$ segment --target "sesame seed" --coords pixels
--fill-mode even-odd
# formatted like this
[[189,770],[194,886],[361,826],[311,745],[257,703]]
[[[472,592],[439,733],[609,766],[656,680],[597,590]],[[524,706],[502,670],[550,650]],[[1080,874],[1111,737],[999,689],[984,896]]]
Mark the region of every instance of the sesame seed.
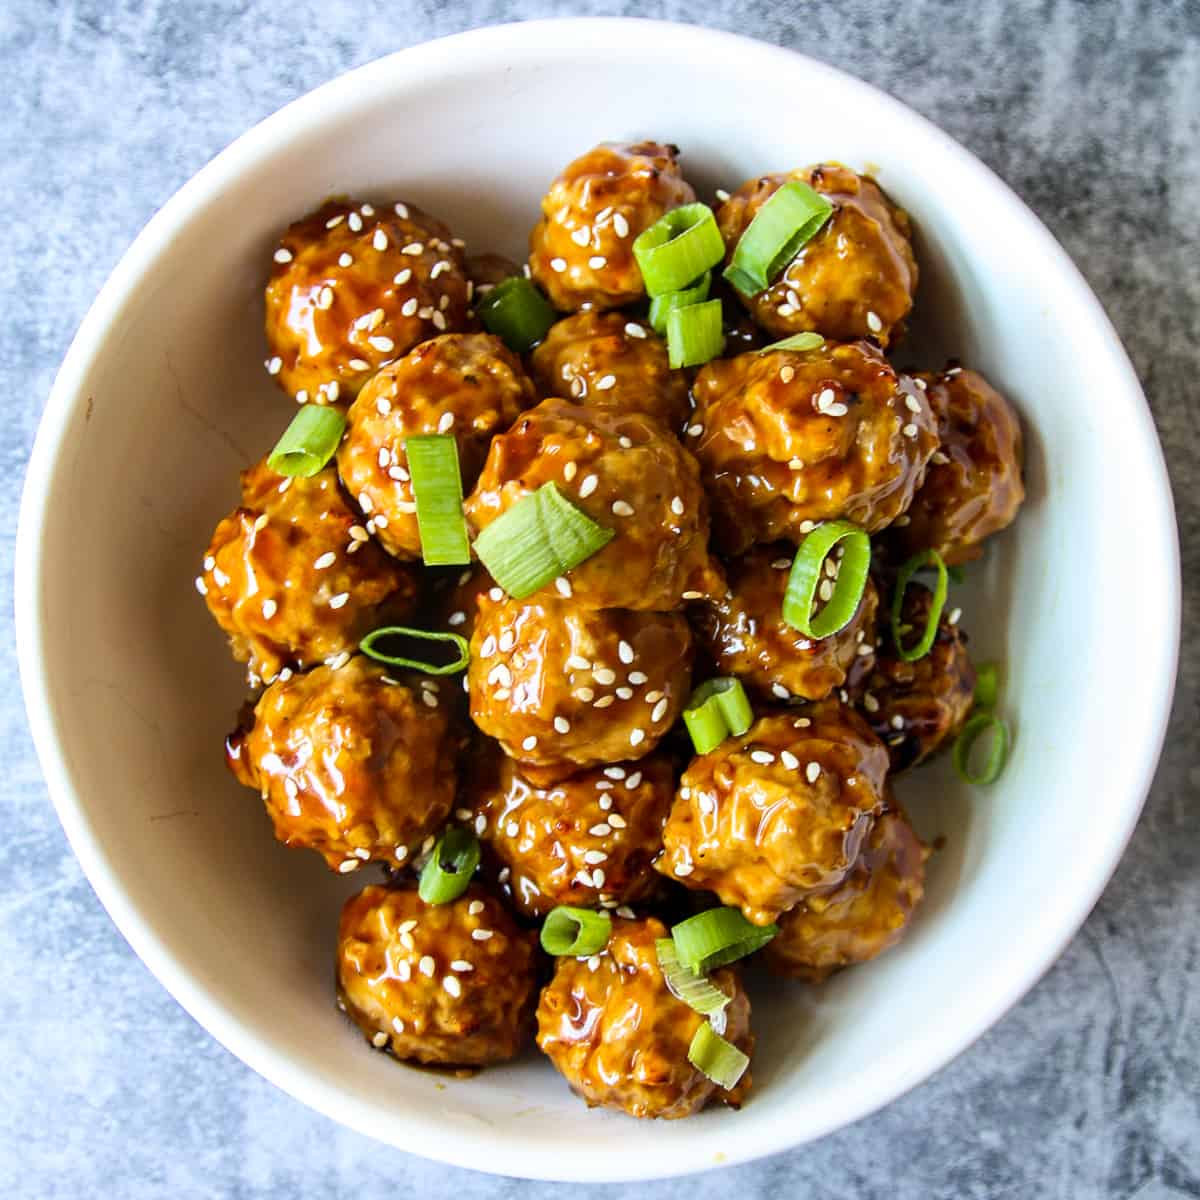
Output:
[[625,782],[625,786],[626,790],[634,790],[641,785],[643,776],[641,771],[636,771],[629,776]]
[[644,741],[645,735],[644,731],[640,728],[635,728],[630,732],[629,739],[631,746],[635,746],[639,745]]
[[465,822],[470,820],[472,816],[471,810],[466,808],[459,808],[455,810],[455,818]]
[[485,639],[480,648],[480,657],[485,659],[492,656],[496,650],[496,641],[494,635],[488,635]]
[[613,801],[611,796],[607,794],[602,794],[598,799],[598,804],[601,810],[607,812],[611,809]]
[[815,522],[811,520],[800,521],[799,532],[804,533],[811,532],[815,527]]
[[435,694],[426,691],[422,693],[422,700],[425,705],[430,708],[438,708],[438,702]]
[[529,735],[521,743],[522,749],[526,751],[531,751],[536,748],[538,741],[536,735]]
[[485,906],[483,902],[479,900],[472,900],[468,906],[468,913],[471,915],[477,915],[483,911]]
[[572,231],[570,235],[571,240],[577,245],[581,247],[586,246],[590,240],[590,231],[589,227],[581,226]]
[[815,783],[821,773],[821,768],[819,763],[812,761],[807,764],[805,774],[809,783]]
[[560,576],[555,579],[554,584],[557,592],[565,598],[570,598],[573,594],[571,585],[565,576]]
[[948,622],[951,625],[957,625],[962,615],[962,609],[957,607],[949,613]]
[[590,703],[594,698],[594,691],[589,687],[584,686],[574,690],[572,694],[573,696],[583,702]]
[[449,975],[444,977],[442,983],[445,991],[453,997],[458,998],[462,995],[462,989],[459,980],[454,976]]
[[382,353],[391,353],[395,348],[395,342],[389,337],[379,335],[370,337],[368,341],[371,346]]
[[587,960],[587,966],[590,972],[595,972],[600,966],[600,955],[592,955]]
[[868,657],[874,653],[874,646],[868,643],[857,645],[856,652],[856,656],[861,657]]
[[447,321],[443,312],[439,311],[435,311],[432,315],[432,321],[435,327],[440,331],[445,331],[447,327]]
[[452,970],[461,973],[466,973],[474,970],[473,964],[465,960],[459,959],[451,961],[450,966]]
[[[494,931],[485,929],[474,929],[471,934],[472,939],[478,941],[486,941],[491,939]],[[500,881],[504,883],[507,878],[506,870],[501,872]]]
[[396,1017],[392,1021],[392,1026],[396,1033],[403,1034],[405,1030],[405,1024],[402,1018]]
[[920,414],[922,410],[920,402],[917,398],[908,394],[905,398],[906,407],[915,414]]
[[616,677],[614,671],[606,667],[599,667],[592,670],[592,675],[596,682],[604,686],[612,685],[615,681]]
[[332,288],[327,285],[322,287],[318,295],[317,302],[318,307],[324,310],[331,308],[334,301],[334,294]]
[[939,450],[934,453],[931,461],[937,465],[944,465],[949,463],[950,459],[945,453]]
[[277,602],[271,598],[267,598],[262,605],[262,615],[264,619],[269,620],[275,616],[277,611]]
[[618,655],[622,663],[631,664],[635,658],[635,654],[631,645],[623,639],[618,642]]
[[556,273],[561,273],[565,271],[567,267],[566,260],[560,257],[552,258],[549,265]]
[[382,416],[386,416],[390,414],[391,410],[391,402],[387,397],[381,396],[376,399],[375,405],[378,414]]
[[556,732],[564,735],[569,733],[571,727],[568,720],[560,716],[556,716],[553,722]]
[[695,600],[699,600],[703,598],[703,592],[693,590],[683,591],[681,598],[688,601]]
[[618,699],[625,700],[631,699],[634,693],[632,688],[621,686],[615,689],[615,694]]
[[718,188],[715,192],[715,196],[718,201],[722,203],[727,202],[730,198],[730,193],[723,189]]
[[589,828],[589,833],[594,836],[601,837],[607,836],[611,833],[612,829],[611,825],[606,822],[601,822]]
[[596,270],[601,269],[607,265],[607,260],[605,256],[601,255],[595,255],[589,258],[588,263],[589,268]]
[[609,813],[608,822],[614,829],[623,829],[627,827],[627,822],[623,817],[616,813]]
[[508,653],[513,649],[516,643],[516,634],[511,630],[506,630],[499,638],[498,645],[501,652]]
[[345,214],[337,214],[326,221],[325,226],[328,230],[334,228],[344,220]]
[[563,471],[563,477],[566,482],[570,482],[574,479],[578,469],[577,465],[573,460],[565,464]]
[[630,230],[627,219],[620,213],[613,214],[612,222],[614,231],[619,238],[624,239],[629,235]]
[[393,279],[394,284],[402,286],[406,284],[411,280],[413,272],[411,268],[405,268],[396,274]]
[[412,953],[415,949],[415,942],[410,932],[403,930],[399,934],[399,940],[402,947]]
[[693,870],[693,866],[688,863],[680,863],[675,866],[674,870],[674,874],[679,877],[685,877],[691,874]]
[[293,258],[291,251],[284,247],[280,247],[274,253],[274,262],[284,264],[291,262]]
[[359,866],[359,861],[356,859],[348,859],[339,864],[338,869],[339,873],[349,873],[355,871]]
[[420,242],[412,242],[407,244],[402,248],[401,253],[405,255],[414,256],[418,256],[422,254],[424,250],[424,245]]
[[353,358],[349,360],[348,366],[353,370],[360,371],[369,370],[370,363],[360,358]]
[[798,471],[803,469],[805,464],[800,458],[793,458],[789,460],[788,464],[789,470]]
[[335,610],[339,609],[347,603],[350,597],[348,592],[342,592],[330,598],[329,602],[329,607]]
[[195,585],[197,590],[202,596],[207,594],[208,591],[207,586],[202,576],[197,576],[195,580]]
[[353,257],[349,252],[344,252],[339,255],[337,262],[340,267],[347,268],[353,264]]
[[437,426],[437,430],[439,434],[444,434],[449,432],[454,426],[454,414],[451,412],[445,412],[440,416]]
[[823,411],[836,401],[836,392],[831,388],[827,387],[820,392],[817,398],[817,408]]
[[615,375],[608,373],[595,382],[595,389],[601,391],[611,390],[615,385],[617,381]]
[[769,765],[775,762],[775,757],[773,753],[763,750],[756,750],[751,752],[750,756],[753,761],[761,765]]
[[338,654],[326,660],[326,665],[333,670],[339,670],[349,662],[351,656],[348,651],[343,651]]
[[704,424],[696,423],[689,426],[686,431],[689,436],[698,437],[704,432]]
[[827,578],[823,578],[820,584],[818,593],[821,600],[827,602],[832,598],[834,587],[832,581]]
[[361,216],[356,212],[351,212],[347,218],[347,223],[350,229],[355,232],[360,232],[363,227],[363,222]]
[[588,670],[592,667],[590,661],[576,654],[572,654],[566,660],[565,664],[569,669],[584,670]]
[[875,333],[882,332],[883,324],[879,316],[873,311],[868,311],[866,315],[866,322],[870,330]]
[[407,220],[409,217],[409,211],[406,205],[401,202],[397,202],[394,206],[394,210],[397,215],[403,219]]
[[917,425],[910,423],[903,427],[902,433],[906,437],[911,438],[915,438],[918,432]]
[[282,359],[278,356],[274,356],[266,362],[266,371],[272,376],[278,375],[282,367]]
[[799,760],[791,751],[785,750],[780,753],[780,760],[786,768],[790,770],[796,770],[799,766]]
[[626,501],[618,500],[612,503],[611,510],[615,516],[629,517],[633,516],[635,511]]
[[628,336],[640,339],[646,338],[647,334],[644,327],[634,322],[629,322],[624,326],[625,332]]
[[607,861],[608,855],[604,851],[596,850],[589,850],[584,853],[584,861],[590,865],[597,865]]
[[396,964],[396,968],[397,978],[402,982],[408,982],[411,978],[411,967],[409,962],[402,960]]
[[427,320],[432,318],[434,310],[431,306],[423,306],[418,309],[418,317],[423,320]]
[[372,1038],[372,1045],[377,1048],[383,1048],[388,1042],[388,1036],[386,1032],[379,1031],[374,1034]]
[[615,701],[615,696],[611,695],[599,697],[593,704],[593,707],[597,709],[604,709],[611,706]]
[[900,730],[904,728],[905,722],[903,716],[898,713],[891,718],[889,723],[893,729]]
[[449,615],[448,620],[448,624],[452,627],[456,627],[464,624],[467,618],[465,611],[457,610]]
[[498,663],[492,668],[487,677],[487,681],[489,685],[493,685],[497,683],[504,687],[512,687],[512,677],[510,669],[503,663]]
[[497,603],[501,602],[504,598],[504,592],[500,587],[494,586],[488,590],[489,599]]
[[788,317],[794,314],[795,310],[791,304],[786,302],[777,306],[776,310],[779,316]]
[[668,700],[665,697],[658,701],[651,713],[651,719],[653,723],[661,722],[666,714],[669,704]]
[[[417,510],[415,502],[403,501],[395,501],[394,506],[400,513],[408,515],[415,514]],[[380,520],[377,518],[374,524],[378,525]]]

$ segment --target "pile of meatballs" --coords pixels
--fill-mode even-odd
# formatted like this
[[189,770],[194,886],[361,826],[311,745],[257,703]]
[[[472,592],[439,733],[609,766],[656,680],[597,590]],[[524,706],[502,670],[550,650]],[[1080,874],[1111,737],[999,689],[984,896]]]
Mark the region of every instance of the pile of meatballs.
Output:
[[[872,179],[834,163],[756,177],[713,204],[728,256],[762,204],[788,180],[801,179],[833,204],[830,220],[755,297],[722,290],[726,354],[696,370],[674,370],[652,325],[632,241],[667,211],[696,199],[671,144],[599,145],[567,166],[548,188],[524,267],[490,254],[474,257],[444,223],[409,203],[330,201],[281,235],[266,291],[267,371],[295,402],[340,407],[348,424],[332,461],[311,478],[276,475],[264,459],[241,474],[242,503],[217,525],[196,583],[253,692],[224,748],[235,777],[260,794],[280,842],[319,853],[333,871],[384,870],[343,907],[336,945],[337,1003],[376,1048],[408,1062],[480,1069],[538,1046],[583,1100],[641,1117],[684,1118],[714,1099],[737,1106],[750,1088],[750,1073],[725,1092],[688,1061],[688,1045],[704,1017],[668,990],[654,948],[674,921],[719,903],[780,931],[754,958],[772,972],[816,983],[897,943],[921,899],[927,850],[892,793],[892,780],[952,740],[971,711],[975,676],[956,608],[942,614],[930,653],[914,662],[898,655],[888,617],[898,564],[926,548],[962,565],[1012,521],[1023,498],[1020,425],[1011,406],[980,374],[955,364],[933,373],[896,365],[918,278],[909,220]],[[546,482],[615,537],[575,569],[520,601],[506,594],[481,568],[424,567],[405,438],[436,433],[455,436],[472,537]],[[790,564],[808,532],[838,518],[871,535],[872,572],[852,621],[832,637],[807,639],[780,615]],[[561,316],[542,341],[522,357],[485,331],[473,307],[501,279],[525,272]],[[400,671],[359,652],[367,633],[397,623],[461,633],[471,650],[463,677]],[[693,686],[717,675],[738,678],[755,706],[751,728],[696,756],[679,719]],[[423,902],[415,878],[440,834],[457,824],[479,838],[483,857],[469,888],[448,904]],[[558,904],[608,910],[612,936],[598,954],[550,959],[537,944],[540,920]],[[725,1038],[752,1053],[750,1009],[739,962],[710,976],[729,998]],[[933,593],[917,580],[904,593],[903,627],[924,628]],[[824,336],[813,350],[762,348],[804,330]]]

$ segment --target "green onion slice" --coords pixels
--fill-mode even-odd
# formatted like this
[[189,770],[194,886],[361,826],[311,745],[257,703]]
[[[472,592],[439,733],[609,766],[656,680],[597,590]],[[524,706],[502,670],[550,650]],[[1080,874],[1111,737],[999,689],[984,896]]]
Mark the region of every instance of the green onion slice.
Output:
[[608,912],[568,906],[557,906],[547,916],[540,934],[541,947],[549,954],[556,957],[572,956],[585,957],[598,953],[607,945],[611,931],[611,918]]
[[504,279],[476,303],[476,310],[485,327],[492,333],[500,337],[510,349],[517,353],[524,353],[541,341],[557,319],[557,314],[548,301],[531,281],[521,276]]
[[803,352],[818,349],[824,345],[825,341],[822,335],[811,331],[805,331],[760,348],[757,352],[759,356],[778,351],[790,351]]
[[688,1061],[714,1083],[726,1090],[732,1089],[740,1080],[749,1065],[750,1058],[715,1031],[707,1021],[699,1026],[691,1041],[688,1051]]
[[724,242],[711,209],[705,204],[696,202],[670,210],[637,237],[633,243],[633,253],[640,269],[647,292],[652,297],[683,289],[724,258]]
[[702,973],[745,957],[768,943],[779,932],[776,924],[760,926],[750,923],[737,908],[723,907],[708,910],[687,919],[672,928],[671,933],[679,961],[692,971]]
[[561,495],[553,482],[547,482],[530,495],[524,497],[485,528],[474,541],[475,552],[498,585],[516,599],[525,598],[572,569],[607,545],[616,532],[601,526]]
[[656,939],[655,944],[658,962],[668,989],[672,994],[698,1012],[706,1016],[722,1012],[729,1003],[730,997],[714,986],[707,977],[691,970],[679,961],[673,938]]
[[468,831],[455,826],[447,829],[435,845],[432,855],[421,871],[418,892],[421,899],[430,904],[445,904],[459,897],[467,888],[480,859],[480,845],[476,837]]
[[[953,751],[953,761],[956,771],[965,782],[975,785],[986,785],[995,781],[1004,769],[1007,760],[1010,737],[1007,724],[992,713],[982,712],[974,715],[965,723],[954,744]],[[989,733],[991,738],[982,770],[973,773],[970,763],[975,744],[985,733]]]
[[[782,615],[785,622],[809,638],[822,639],[837,633],[850,623],[858,609],[867,581],[871,557],[870,541],[864,530],[844,520],[821,523],[806,536],[793,561],[782,606]],[[838,544],[843,544],[843,556],[829,596],[820,612],[814,615],[813,605],[825,574],[824,565],[828,556]]]
[[720,354],[724,346],[722,303],[716,299],[672,309],[667,313],[667,336],[670,368],[702,365]]
[[463,565],[471,562],[467,528],[462,505],[463,498],[457,444],[454,435],[415,435],[406,439],[405,448],[417,512],[417,519],[423,560],[426,565]]
[[[359,648],[363,653],[376,660],[387,664],[411,669],[424,674],[438,676],[453,674],[464,670],[469,662],[469,647],[465,638],[456,633],[425,630],[402,626],[385,626],[372,631],[359,643]],[[394,638],[409,638],[424,641],[446,643],[454,648],[457,656],[451,661],[442,664],[390,653],[379,647],[379,643]]]
[[782,186],[765,202],[739,240],[723,277],[743,295],[749,297],[764,290],[795,255],[824,225],[834,210],[830,201],[802,181],[792,180]]
[[280,475],[295,477],[310,477],[318,473],[331,459],[341,439],[346,423],[344,415],[335,408],[307,403],[298,410],[268,458],[268,468]]
[[739,736],[749,729],[753,721],[753,711],[741,682],[733,677],[716,677],[706,681],[694,690],[682,715],[697,754],[706,754],[730,736]]
[[[948,592],[948,571],[942,557],[936,550],[928,549],[918,553],[904,563],[899,570],[892,601],[891,620],[892,634],[897,653],[902,660],[909,662],[916,661],[928,654],[933,644]],[[938,571],[926,627],[918,641],[908,648],[903,644],[902,637],[906,630],[902,625],[901,615],[905,593],[914,573],[931,563]]]
[[999,679],[999,671],[998,664],[990,661],[977,667],[976,682],[974,694],[974,705],[981,710],[989,710],[994,708],[998,697]]
[[667,320],[671,310],[703,302],[708,299],[711,282],[711,270],[705,271],[702,276],[684,289],[663,293],[653,298],[650,305],[648,319],[653,329],[662,337],[667,337]]

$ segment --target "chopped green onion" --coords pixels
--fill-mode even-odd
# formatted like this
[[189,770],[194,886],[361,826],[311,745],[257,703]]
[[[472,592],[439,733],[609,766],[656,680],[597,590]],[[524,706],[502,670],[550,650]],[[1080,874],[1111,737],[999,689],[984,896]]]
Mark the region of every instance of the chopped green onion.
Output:
[[295,477],[310,477],[318,473],[331,459],[341,439],[346,423],[344,415],[336,408],[307,403],[298,410],[268,458],[268,467],[277,474]]
[[753,712],[741,682],[733,677],[716,677],[706,681],[694,690],[682,715],[697,754],[706,754],[730,736],[739,736],[749,729],[753,721]]
[[480,859],[480,846],[476,837],[468,831],[455,826],[447,829],[435,845],[432,855],[421,871],[418,892],[421,899],[430,904],[445,904],[459,897],[467,888]]
[[523,599],[581,563],[601,549],[615,536],[615,531],[602,527],[560,494],[553,482],[547,482],[533,493],[524,497],[485,528],[474,541],[476,554],[498,585],[516,599]]
[[804,331],[758,349],[757,354],[761,356],[776,351],[790,351],[803,352],[818,349],[826,343],[822,335],[811,331]]
[[633,241],[633,253],[640,269],[648,295],[653,297],[685,288],[710,268],[720,262],[724,255],[724,243],[712,211],[706,204],[696,202],[670,210]]
[[656,939],[655,946],[659,965],[669,991],[694,1010],[706,1016],[723,1011],[731,998],[714,986],[707,977],[691,970],[679,961],[673,938]]
[[543,295],[531,281],[521,276],[505,278],[476,303],[476,310],[485,327],[492,333],[500,337],[510,349],[517,353],[524,353],[541,341],[557,319],[557,314]]
[[[850,623],[858,609],[867,581],[871,557],[870,540],[862,529],[844,520],[821,523],[806,536],[793,561],[782,606],[782,615],[785,622],[809,638],[820,639],[833,635]],[[820,612],[814,616],[813,607],[822,580],[826,578],[824,567],[827,558],[836,546],[844,543],[843,556],[829,596]]]
[[709,1022],[705,1021],[696,1030],[688,1049],[688,1061],[714,1083],[723,1089],[730,1090],[739,1082],[749,1065],[749,1057],[715,1031]]
[[751,954],[765,945],[779,932],[776,924],[760,926],[750,923],[737,908],[721,907],[702,912],[674,926],[671,931],[679,961],[692,971],[703,973]]
[[[965,782],[975,785],[986,785],[996,781],[1006,765],[1009,745],[1009,731],[1005,722],[991,713],[983,712],[974,715],[965,723],[954,744],[952,757],[956,771]],[[991,733],[991,739],[982,770],[974,774],[970,767],[970,760],[975,744],[984,733]]]
[[833,211],[831,202],[802,181],[792,180],[782,186],[764,203],[739,240],[723,277],[743,295],[749,297],[766,289],[787,263],[824,225]]
[[981,665],[977,668],[974,703],[976,707],[982,710],[989,710],[994,708],[998,697],[999,677],[999,669],[997,663],[989,662]]
[[722,305],[718,299],[671,309],[667,315],[667,333],[669,364],[671,368],[702,365],[720,354],[724,346]]
[[[916,661],[928,654],[933,644],[948,592],[948,570],[940,554],[936,550],[928,549],[916,554],[902,565],[898,573],[892,602],[891,621],[893,639],[898,656],[906,662]],[[901,638],[908,629],[902,625],[901,615],[905,593],[914,574],[930,562],[937,568],[937,577],[928,616],[927,624],[919,640],[912,647],[905,647]]]
[[[376,660],[387,664],[411,669],[424,674],[439,676],[453,674],[465,669],[469,661],[469,647],[465,638],[456,633],[433,631],[401,626],[386,626],[373,631],[360,642],[359,648],[363,653]],[[450,662],[439,664],[399,655],[389,654],[378,647],[378,643],[388,638],[406,638],[450,644],[457,652],[456,657]]]
[[611,931],[611,918],[608,912],[568,906],[557,906],[548,915],[541,930],[540,941],[543,949],[549,954],[556,957],[586,957],[600,952],[607,945]]
[[463,565],[471,562],[467,529],[462,505],[463,497],[457,445],[454,435],[416,435],[405,440],[405,448],[416,507],[423,562],[427,565]]
[[653,298],[650,305],[648,319],[653,329],[662,337],[667,337],[667,319],[671,311],[707,300],[711,283],[711,269],[686,288],[661,294]]

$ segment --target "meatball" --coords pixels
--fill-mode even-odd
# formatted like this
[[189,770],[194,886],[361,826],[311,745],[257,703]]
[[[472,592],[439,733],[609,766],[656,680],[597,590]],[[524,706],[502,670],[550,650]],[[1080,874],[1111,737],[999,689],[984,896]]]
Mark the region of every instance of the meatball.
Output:
[[598,309],[617,308],[637,300],[645,294],[641,273],[632,252],[633,240],[669,210],[693,201],[696,195],[682,177],[677,162],[677,147],[646,141],[635,145],[602,144],[570,163],[551,185],[542,202],[543,216],[531,233],[529,263],[533,279],[544,289],[557,309],[572,311],[589,304]]
[[479,598],[468,672],[470,715],[481,731],[498,740],[507,754],[521,762],[523,775],[539,784],[552,783],[581,768],[641,758],[650,753],[675,722],[689,694],[691,637],[685,617],[677,613],[650,613],[616,609],[588,610],[567,599],[515,601],[497,591]]
[[406,619],[416,608],[419,578],[413,569],[397,563],[376,546],[341,493],[335,471],[328,468],[309,478],[279,476],[262,461],[241,474],[242,505],[217,525],[196,584],[219,626],[228,634],[235,659],[247,663],[252,684],[273,681],[281,671],[310,666],[355,649],[361,638],[375,627]]
[[266,293],[266,334],[271,357],[266,365],[284,389],[299,402],[329,403],[348,402],[378,369],[437,333],[470,327],[469,287],[462,252],[443,223],[402,202],[389,207],[333,201],[291,226],[282,236]]
[[[714,1096],[737,1108],[752,1084],[748,1070],[731,1092],[725,1092],[689,1063],[688,1048],[704,1017],[668,991],[657,960],[655,941],[668,936],[666,927],[654,917],[638,921],[615,918],[607,948],[593,959],[559,958],[552,981],[543,989],[537,1010],[537,1043],[577,1094],[591,1106],[606,1106],[636,1117],[683,1118],[699,1111]],[[749,1030],[750,1005],[736,968],[724,967],[709,974],[712,984],[732,999],[724,1011],[724,1037],[749,1056],[755,1041]]]
[[728,258],[764,203],[787,182],[801,179],[833,204],[832,216],[822,229],[800,249],[768,288],[743,301],[758,323],[779,339],[803,331],[815,331],[842,342],[870,336],[885,347],[902,333],[902,322],[911,310],[919,272],[911,248],[911,227],[906,213],[892,204],[875,181],[838,164],[824,164],[784,174],[767,174],[746,182],[717,211],[717,221],[726,242]]
[[698,373],[693,390],[696,409],[688,430],[688,445],[700,460],[705,486],[713,505],[715,535],[721,548],[734,555],[754,543],[783,539],[798,543],[815,523],[843,517],[874,534],[906,510],[939,443],[926,394],[908,377],[897,373],[874,345],[861,341],[845,344],[827,343],[813,350],[751,353],[709,363]]
[[888,811],[877,819],[864,849],[844,881],[831,892],[813,895],[779,918],[779,933],[763,950],[764,961],[773,972],[819,982],[840,968],[868,961],[900,941],[924,891],[924,863],[929,852],[901,812]]
[[368,860],[396,866],[403,864],[424,840],[441,828],[452,807],[457,779],[457,762],[466,742],[452,715],[447,695],[453,684],[423,677],[392,678],[382,665],[357,655],[340,668],[324,667],[271,684],[258,701],[251,728],[232,734],[226,745],[229,764],[241,782],[260,791],[280,841],[291,847],[308,847],[322,854],[330,868],[346,874]]
[[868,580],[859,606],[850,622],[836,634],[822,639],[810,639],[783,620],[782,607],[794,554],[793,548],[784,544],[755,547],[743,557],[730,562],[727,569],[728,590],[692,607],[690,614],[697,639],[711,657],[719,674],[737,676],[764,698],[821,700],[843,684],[851,666],[860,660],[873,659],[878,594],[873,582]]
[[711,587],[712,569],[708,551],[708,512],[696,462],[658,422],[641,414],[600,411],[552,397],[522,415],[508,433],[495,437],[476,487],[466,502],[467,520],[476,533],[547,481],[554,482],[563,496],[616,535],[608,545],[537,595],[571,595],[578,607],[673,610],[689,592],[704,593]]
[[504,884],[519,912],[530,917],[541,917],[557,905],[612,907],[641,900],[660,888],[663,880],[650,866],[662,846],[661,831],[674,795],[674,773],[670,760],[656,755],[643,761],[589,770],[549,787],[539,787],[523,775],[519,765],[499,754],[478,774],[478,785],[470,794],[470,808],[457,813],[481,834],[503,875]]
[[520,929],[500,901],[476,884],[452,902],[427,905],[412,887],[369,886],[346,902],[340,918],[336,967],[339,1004],[376,1048],[388,1049],[396,1058],[430,1064],[479,1066],[508,1061],[520,1054],[531,1034],[536,982],[534,935]]
[[983,540],[1010,525],[1025,497],[1022,479],[1022,433],[1017,415],[1006,399],[975,371],[953,368],[937,376],[917,376],[917,385],[925,388],[937,422],[941,444],[906,515],[888,534],[904,555],[928,548],[936,549],[947,563],[956,564],[979,558]]
[[346,488],[373,517],[377,537],[386,549],[400,558],[421,558],[421,545],[405,446],[406,437],[422,434],[453,433],[457,443],[461,478],[465,490],[474,485],[493,435],[508,428],[535,399],[534,388],[518,360],[497,337],[481,333],[449,334],[426,341],[380,372],[368,383],[349,410],[347,435],[338,449],[338,468]]
[[767,924],[811,894],[836,887],[846,877],[884,804],[888,756],[883,745],[852,707],[828,699],[798,711],[761,717],[742,737],[729,738],[708,754],[695,758],[684,773],[663,837],[665,849],[655,868],[690,887],[712,891],[756,924]]
[[556,323],[532,356],[532,370],[541,394],[575,399],[593,408],[643,413],[656,417],[672,430],[679,429],[690,408],[685,373],[670,369],[666,345],[647,324],[634,321],[621,314],[586,310]]
[[[887,746],[892,771],[900,771],[924,761],[942,745],[951,743],[972,711],[976,674],[967,650],[965,634],[958,627],[959,610],[952,609],[942,614],[930,653],[914,662],[904,661],[896,652],[889,632],[885,638],[873,665],[851,676],[850,689],[871,726]],[[914,630],[906,636],[906,645],[914,642],[927,625],[933,594],[921,583],[913,581],[908,584],[901,612],[901,624]]]
[[467,274],[473,286],[472,293],[476,296],[482,295],[507,278],[522,275],[522,267],[505,256],[493,253],[484,253],[469,257],[466,264]]

